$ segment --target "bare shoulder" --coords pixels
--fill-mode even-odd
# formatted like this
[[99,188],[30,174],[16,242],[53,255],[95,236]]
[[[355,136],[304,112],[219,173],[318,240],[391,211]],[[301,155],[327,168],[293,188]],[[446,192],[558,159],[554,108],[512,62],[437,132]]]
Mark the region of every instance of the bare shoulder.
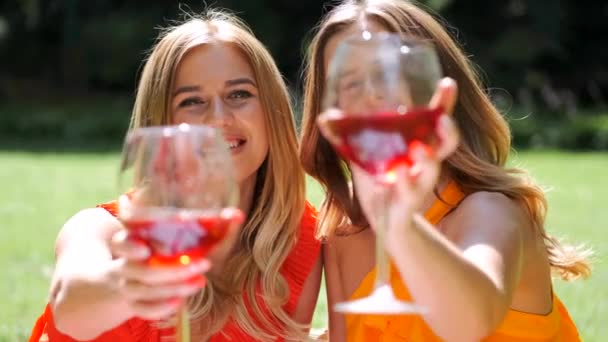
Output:
[[109,242],[115,232],[121,229],[122,226],[118,219],[117,219],[107,211],[101,208],[88,208],[80,211],[71,217],[63,226],[58,234],[56,242],[56,255],[58,255],[67,248],[71,248],[76,245],[81,246],[85,248],[92,243],[102,243]]
[[467,211],[472,211],[482,213],[488,211],[491,213],[501,213],[526,217],[528,217],[524,207],[517,201],[508,197],[502,193],[498,192],[479,191],[469,195],[464,199],[459,207],[460,211],[464,212]]
[[479,232],[488,232],[492,234],[504,234],[508,235],[515,234],[519,235],[522,234],[526,235],[526,231],[531,233],[533,222],[528,212],[523,204],[498,192],[492,192],[480,191],[468,195],[454,211],[443,220],[442,225],[445,234],[452,239],[459,240],[470,233]]
[[357,244],[367,240],[371,237],[373,237],[373,232],[369,229],[363,228],[350,224],[339,227],[337,233],[327,238],[324,244],[330,253],[338,253],[344,250],[350,250],[357,247]]

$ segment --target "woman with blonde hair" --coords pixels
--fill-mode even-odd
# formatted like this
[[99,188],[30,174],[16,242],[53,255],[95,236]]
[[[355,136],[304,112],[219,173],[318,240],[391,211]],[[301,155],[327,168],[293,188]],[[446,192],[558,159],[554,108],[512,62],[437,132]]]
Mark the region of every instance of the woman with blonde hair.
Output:
[[330,313],[330,340],[337,341],[579,341],[578,332],[566,309],[553,290],[551,271],[568,280],[589,276],[588,251],[564,245],[547,233],[544,228],[547,203],[543,192],[523,170],[505,167],[511,147],[509,126],[483,90],[470,62],[436,18],[412,2],[401,0],[343,1],[322,19],[310,46],[306,71],[303,122],[300,150],[301,161],[306,171],[321,183],[327,193],[319,218],[318,235],[326,241],[323,254],[329,308],[338,302],[366,297],[373,289],[375,228],[377,224],[372,214],[377,202],[374,197],[379,185],[357,166],[340,158],[320,132],[317,124],[330,61],[342,41],[365,30],[375,34],[387,31],[428,41],[434,45],[446,78],[439,83],[435,98],[447,114],[441,120],[437,133],[444,138],[433,157],[421,150],[413,152],[418,166],[411,170],[401,169],[389,205],[390,212],[385,247],[393,262],[390,277],[392,288],[400,299],[413,302],[427,310],[419,315],[373,316]]
[[314,208],[306,202],[304,173],[297,159],[297,142],[292,111],[286,86],[270,54],[245,25],[233,16],[217,11],[209,11],[204,17],[188,17],[183,24],[171,27],[163,31],[145,63],[139,83],[130,128],[186,123],[213,125],[222,131],[230,146],[240,193],[239,209],[247,216],[227,257],[206,274],[207,283],[193,285],[183,281],[210,269],[208,259],[181,267],[151,268],[142,263],[150,251],[129,241],[124,237],[124,228],[116,218],[118,208],[115,201],[76,213],[63,227],[56,242],[56,265],[49,304],[34,328],[30,341],[157,341],[174,333],[167,318],[173,315],[182,301],[189,297],[192,338],[201,341],[268,341],[304,339],[313,314],[319,288],[321,267],[320,245],[314,237],[316,218]]

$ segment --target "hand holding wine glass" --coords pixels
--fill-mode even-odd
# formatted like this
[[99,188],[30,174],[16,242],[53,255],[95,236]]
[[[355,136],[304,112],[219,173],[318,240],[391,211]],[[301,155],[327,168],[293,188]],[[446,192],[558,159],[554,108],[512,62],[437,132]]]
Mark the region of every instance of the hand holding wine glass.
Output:
[[[358,198],[362,208],[373,228],[378,226],[375,213],[383,208],[378,207],[389,204],[389,210],[387,226],[387,230],[396,227],[402,227],[405,222],[409,222],[413,214],[419,212],[424,198],[433,191],[439,179],[442,162],[454,152],[459,142],[459,134],[450,116],[456,100],[457,90],[455,82],[448,78],[444,78],[440,82],[429,106],[431,108],[445,108],[444,113],[437,123],[436,134],[439,140],[431,154],[426,146],[419,144],[413,144],[410,154],[412,163],[411,168],[405,165],[394,168],[394,187],[387,187],[356,164],[351,165],[353,180],[357,185],[355,189],[359,194]],[[374,196],[376,194],[380,199],[387,195],[390,199],[389,203],[385,203]],[[387,231],[387,235],[391,235],[391,231]]]
[[[243,221],[243,215],[235,206],[238,200],[238,189],[232,173],[233,169],[228,147],[219,131],[203,126],[191,126],[183,124],[179,126],[168,126],[140,128],[131,131],[126,138],[120,175],[120,184],[125,187],[119,202],[118,216],[127,229],[121,244],[123,252],[128,249],[126,240],[147,247],[148,255],[141,258],[143,263],[131,263],[131,273],[140,274],[140,278],[132,277],[132,283],[126,286],[157,294],[164,289],[155,285],[176,286],[183,290],[184,296],[191,294],[191,289],[205,285],[201,271],[197,274],[195,270],[205,270],[208,255],[236,231],[235,227]],[[189,341],[189,322],[187,305],[183,303],[178,320],[178,341]],[[176,272],[172,284],[170,277],[171,272]]]
[[[392,215],[390,194],[395,190],[399,171],[404,168],[413,174],[420,171],[421,159],[420,154],[438,157],[455,146],[452,132],[446,136],[438,135],[438,126],[444,113],[452,109],[455,98],[455,89],[453,85],[436,89],[442,75],[438,58],[432,46],[420,40],[405,40],[397,34],[384,33],[372,34],[364,30],[361,35],[348,39],[339,46],[329,68],[324,100],[324,111],[317,120],[323,134],[343,158],[348,161],[355,178],[355,188],[367,186],[367,190],[360,194],[364,211],[376,228],[377,237],[376,256],[377,269],[376,286],[374,292],[365,298],[350,302],[337,304],[334,310],[355,313],[399,314],[420,312],[422,308],[396,299],[390,286],[388,260],[384,248],[385,234]],[[434,174],[429,174],[427,178],[432,182]]]

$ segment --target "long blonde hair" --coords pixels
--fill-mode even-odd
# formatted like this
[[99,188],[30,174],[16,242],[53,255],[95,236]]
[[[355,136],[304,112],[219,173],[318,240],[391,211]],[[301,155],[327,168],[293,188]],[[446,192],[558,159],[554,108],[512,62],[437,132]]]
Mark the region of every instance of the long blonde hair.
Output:
[[[210,10],[203,16],[188,16],[183,24],[167,28],[160,35],[143,68],[132,113],[131,128],[170,124],[170,94],[177,68],[181,60],[192,48],[206,44],[217,43],[229,44],[239,50],[248,61],[253,71],[265,117],[269,146],[268,156],[258,171],[252,208],[245,223],[241,228],[239,238],[233,253],[223,265],[221,274],[210,276],[208,284],[190,303],[194,318],[201,321],[203,333],[208,336],[220,330],[230,318],[248,334],[259,340],[275,339],[279,336],[287,338],[299,338],[304,328],[292,320],[282,307],[288,301],[289,291],[286,281],[279,271],[295,244],[305,204],[305,186],[304,173],[297,159],[297,140],[292,110],[286,85],[271,55],[245,24],[235,17],[222,11]],[[265,311],[258,303],[260,295],[255,293],[258,284],[269,312]]]
[[326,188],[327,196],[321,211],[318,234],[322,238],[334,234],[337,227],[343,226],[347,221],[359,227],[368,226],[356,198],[348,186],[350,172],[328,143],[319,133],[315,120],[321,109],[321,98],[326,77],[323,63],[325,46],[331,37],[362,19],[373,19],[382,24],[387,30],[430,40],[434,43],[445,75],[454,79],[459,87],[458,101],[452,117],[461,131],[461,142],[456,152],[447,159],[444,166],[467,194],[479,191],[499,192],[521,203],[526,207],[535,227],[543,236],[552,268],[565,280],[590,275],[590,266],[587,260],[588,252],[574,247],[563,245],[545,232],[544,227],[547,205],[543,190],[535,184],[524,170],[505,167],[511,147],[511,137],[508,124],[492,103],[484,91],[471,63],[457,44],[434,17],[409,1],[399,0],[362,0],[344,2],[329,12],[321,22],[308,50],[308,61],[305,72],[303,124],[300,147],[300,158],[305,170]]

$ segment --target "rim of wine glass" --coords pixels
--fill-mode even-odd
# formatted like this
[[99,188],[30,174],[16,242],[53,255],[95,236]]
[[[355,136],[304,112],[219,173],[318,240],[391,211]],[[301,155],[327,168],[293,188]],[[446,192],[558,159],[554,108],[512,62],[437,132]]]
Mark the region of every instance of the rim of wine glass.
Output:
[[[401,52],[405,54],[407,53],[426,52],[434,52],[435,48],[432,40],[394,32],[372,32],[364,30],[359,34],[355,34],[349,37],[340,45],[345,46],[353,44],[364,44],[376,42],[385,42],[395,43],[396,48],[398,46]],[[407,49],[403,49],[403,47],[407,47]]]
[[[118,217],[122,220],[129,220],[145,218],[148,219],[163,219],[175,217],[177,215],[182,218],[203,217],[208,217],[221,216],[226,207],[217,207],[205,208],[169,206],[132,206],[129,202],[121,201],[124,197],[120,196],[119,203]],[[236,206],[227,206],[231,208]]]
[[172,136],[178,133],[184,133],[193,131],[197,131],[210,136],[218,135],[219,131],[215,128],[207,125],[197,124],[192,124],[182,123],[177,125],[166,125],[154,126],[138,127],[130,129],[127,135],[128,137],[142,135],[149,135]]

